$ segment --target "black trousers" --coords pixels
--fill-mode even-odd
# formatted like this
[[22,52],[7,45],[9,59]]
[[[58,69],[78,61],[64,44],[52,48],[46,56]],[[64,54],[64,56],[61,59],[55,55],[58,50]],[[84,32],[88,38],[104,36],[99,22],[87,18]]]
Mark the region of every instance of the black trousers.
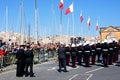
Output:
[[72,67],[75,68],[76,66],[76,56],[71,56],[72,63]]
[[60,59],[59,57],[59,71],[60,69],[60,72],[63,67],[66,72],[66,59]]
[[96,50],[96,53],[98,57],[97,58],[97,62],[101,62],[100,58],[101,54],[101,50]]
[[[33,63],[26,63],[25,70],[25,75],[29,75],[29,73],[31,77],[34,73],[33,72]],[[28,72],[28,68],[30,69]],[[31,68],[29,68],[29,67],[30,67]]]
[[69,67],[70,63],[70,54],[66,54],[66,65],[68,65]]
[[81,65],[82,61],[82,53],[79,53],[77,56],[78,65]]
[[95,64],[96,60],[96,52],[94,51],[92,51],[92,64]]
[[84,54],[85,62],[85,66],[88,67],[90,66],[90,52],[85,52]]
[[109,51],[109,60],[108,64],[111,65],[113,63],[114,53],[113,51]]
[[18,77],[22,77],[23,76],[25,72],[24,71],[25,66],[24,62],[17,62],[16,75]]
[[104,66],[107,66],[108,64],[108,52],[104,52],[103,50],[103,62]]

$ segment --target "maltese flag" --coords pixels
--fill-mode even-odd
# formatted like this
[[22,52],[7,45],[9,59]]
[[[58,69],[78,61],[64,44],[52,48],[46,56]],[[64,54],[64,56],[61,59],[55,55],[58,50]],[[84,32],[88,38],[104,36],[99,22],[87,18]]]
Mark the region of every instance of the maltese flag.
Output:
[[81,10],[80,17],[80,21],[82,24],[83,19],[82,12]]
[[73,11],[73,2],[69,7],[69,9],[68,7],[65,13],[66,15],[72,13]]
[[89,17],[87,22],[88,26],[89,28],[91,24],[90,21],[90,17]]
[[64,0],[60,0],[60,2],[59,9],[62,10],[64,6],[63,1]]
[[96,32],[98,29],[98,20],[96,26]]

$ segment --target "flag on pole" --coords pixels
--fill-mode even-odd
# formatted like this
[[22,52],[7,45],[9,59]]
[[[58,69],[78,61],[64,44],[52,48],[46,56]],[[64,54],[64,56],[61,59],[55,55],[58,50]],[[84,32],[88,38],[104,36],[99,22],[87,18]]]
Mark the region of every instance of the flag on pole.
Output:
[[89,28],[91,24],[90,21],[90,17],[89,17],[87,22],[88,26]]
[[83,19],[82,12],[81,10],[80,17],[80,21],[82,24]]
[[98,20],[96,26],[96,32],[98,29]]
[[69,14],[73,12],[73,3],[68,7],[70,8],[67,8],[65,13],[66,15]]
[[64,0],[60,0],[60,2],[59,9],[62,10],[64,6],[63,1]]

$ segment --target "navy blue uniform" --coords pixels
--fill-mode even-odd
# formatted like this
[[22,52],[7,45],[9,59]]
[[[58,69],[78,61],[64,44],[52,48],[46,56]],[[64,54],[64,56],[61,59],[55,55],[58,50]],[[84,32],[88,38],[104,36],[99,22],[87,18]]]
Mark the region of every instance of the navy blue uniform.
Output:
[[113,40],[114,48],[114,53],[113,62],[117,62],[118,60],[118,48],[119,50],[117,42],[114,42]]
[[74,69],[76,66],[76,57],[77,51],[76,47],[72,47],[71,50],[71,54],[72,66]]
[[106,68],[108,65],[108,59],[109,49],[109,45],[105,42],[102,46],[103,58],[103,63]]
[[113,43],[109,43],[109,65],[112,65],[113,61],[114,49],[114,44]]
[[23,49],[19,49],[16,54],[16,58],[17,60],[16,65],[17,63],[16,74],[17,77],[22,77],[24,75],[24,71],[25,63],[24,64],[25,57],[24,50]]
[[70,47],[65,47],[65,51],[66,59],[66,65],[68,65],[69,67],[70,63]]
[[96,52],[98,57],[97,58],[97,62],[101,62],[100,58],[101,54],[101,45],[102,44],[98,43],[96,45]]
[[96,48],[94,43],[92,46],[91,44],[91,49],[92,61],[93,66],[94,65],[96,61]]
[[85,62],[85,66],[88,67],[90,66],[90,56],[91,54],[90,53],[91,49],[89,45],[90,44],[88,44],[84,46],[84,56],[85,60],[84,58]]
[[64,72],[67,72],[66,65],[66,61],[65,48],[63,47],[59,47],[58,50],[58,55],[59,63],[59,67],[58,71],[61,72],[62,66],[64,68]]
[[81,45],[77,47],[77,57],[78,65],[81,65],[83,56],[83,46]]
[[[30,74],[31,77],[34,76],[33,69],[33,60],[34,56],[33,51],[28,49],[28,50],[25,51],[25,64],[26,64],[25,68],[26,66],[25,71],[25,76],[28,76]],[[30,72],[29,74],[28,69],[30,66]]]

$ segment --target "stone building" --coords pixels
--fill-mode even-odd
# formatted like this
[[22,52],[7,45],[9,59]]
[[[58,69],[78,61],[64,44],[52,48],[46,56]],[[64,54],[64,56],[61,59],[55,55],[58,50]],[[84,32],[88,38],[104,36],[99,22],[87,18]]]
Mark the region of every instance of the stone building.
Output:
[[120,40],[120,26],[115,27],[117,26],[110,26],[108,27],[100,28],[100,38],[102,41],[106,39],[108,40],[112,39],[110,40]]

